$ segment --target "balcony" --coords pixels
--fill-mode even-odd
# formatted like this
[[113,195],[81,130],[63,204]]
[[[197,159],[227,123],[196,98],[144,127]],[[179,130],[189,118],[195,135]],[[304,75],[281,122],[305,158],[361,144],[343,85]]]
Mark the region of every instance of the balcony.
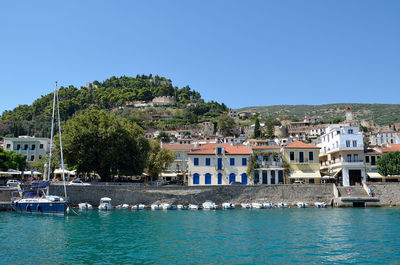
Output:
[[342,158],[343,159],[337,159],[325,161],[320,164],[321,168],[333,167],[344,166],[351,166],[349,167],[355,166],[359,167],[362,166],[363,168],[364,164],[364,161],[361,159],[356,159],[346,160]]

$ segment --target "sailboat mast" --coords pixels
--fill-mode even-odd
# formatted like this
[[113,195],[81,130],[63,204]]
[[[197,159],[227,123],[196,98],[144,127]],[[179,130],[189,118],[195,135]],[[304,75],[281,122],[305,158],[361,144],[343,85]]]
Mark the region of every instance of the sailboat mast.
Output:
[[59,107],[59,103],[58,90],[56,91],[57,95],[57,104],[58,120],[59,136],[60,148],[61,158],[62,170],[62,174],[64,189],[64,194],[65,199],[67,199],[67,195],[65,179],[65,173],[63,157],[62,137],[61,127],[60,112]]
[[50,180],[51,166],[52,157],[53,141],[54,127],[55,111],[56,92],[57,88],[57,82],[56,80],[53,94],[53,105],[52,114],[51,131],[50,147],[49,158],[48,168],[47,177],[47,181],[49,181]]

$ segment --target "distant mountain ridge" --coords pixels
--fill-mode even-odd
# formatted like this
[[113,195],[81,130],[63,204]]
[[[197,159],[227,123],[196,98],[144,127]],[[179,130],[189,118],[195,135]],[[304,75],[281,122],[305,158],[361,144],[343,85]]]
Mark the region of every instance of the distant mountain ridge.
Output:
[[287,115],[298,118],[300,120],[304,119],[305,116],[321,116],[323,120],[330,120],[336,118],[345,118],[345,106],[352,106],[353,115],[355,119],[364,119],[373,120],[378,125],[388,125],[400,122],[400,104],[375,104],[353,103],[332,103],[334,104],[312,105],[281,105],[259,106],[245,107],[238,110],[243,111],[252,111],[259,112],[263,115],[267,115],[275,117],[279,117],[281,115]]

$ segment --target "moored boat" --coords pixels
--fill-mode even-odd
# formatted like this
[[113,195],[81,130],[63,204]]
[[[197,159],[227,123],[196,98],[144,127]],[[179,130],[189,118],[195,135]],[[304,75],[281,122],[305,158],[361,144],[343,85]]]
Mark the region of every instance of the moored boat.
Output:
[[264,206],[260,203],[252,203],[251,205],[253,209],[262,209],[263,207]]
[[242,202],[241,207],[247,209],[251,209],[252,207],[253,206],[249,203],[243,203]]
[[316,208],[327,208],[327,204],[323,202],[315,202],[314,204]]
[[199,205],[193,204],[189,204],[189,209],[194,210],[198,210],[200,208]]
[[223,203],[222,206],[223,209],[234,209],[235,207],[235,205],[229,202],[225,202],[227,203]]
[[92,205],[86,202],[82,203],[79,203],[78,206],[80,210],[91,210],[93,208]]
[[151,206],[151,210],[157,210],[162,209],[162,206],[157,204],[152,204]]
[[274,207],[272,203],[263,203],[263,208],[266,209],[270,209]]
[[112,198],[104,197],[100,199],[100,203],[98,207],[99,210],[104,211],[108,211],[112,210],[111,199]]
[[287,204],[283,202],[279,202],[281,203],[278,203],[278,208],[287,208]]
[[216,204],[214,202],[210,201],[207,201],[202,204],[203,209],[211,210],[216,209]]

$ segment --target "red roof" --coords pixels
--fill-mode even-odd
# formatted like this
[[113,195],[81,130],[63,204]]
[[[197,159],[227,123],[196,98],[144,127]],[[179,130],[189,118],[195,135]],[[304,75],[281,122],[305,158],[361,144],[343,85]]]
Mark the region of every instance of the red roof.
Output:
[[290,131],[288,132],[289,134],[294,133],[307,133],[304,131]]
[[192,144],[163,144],[162,147],[163,148],[170,150],[185,150],[189,151],[194,148],[194,145]]
[[277,149],[281,149],[282,147],[278,145],[274,146],[273,145],[269,146],[267,145],[263,145],[265,146],[251,146],[252,149],[262,150],[266,149],[264,150],[272,149],[276,150]]
[[390,146],[386,147],[381,147],[377,148],[379,149],[383,152],[381,153],[393,152],[400,151],[400,144],[390,144]]
[[320,149],[320,147],[319,147],[304,143],[300,141],[296,141],[291,143],[285,147],[283,148],[288,149]]
[[377,132],[379,133],[397,133],[395,131],[391,130],[383,130],[381,131]]
[[189,154],[210,155],[215,154],[215,149],[218,145],[224,148],[225,154],[230,155],[250,155],[253,153],[244,145],[232,145],[228,143],[210,143],[202,145],[196,148],[192,151],[187,154]]

